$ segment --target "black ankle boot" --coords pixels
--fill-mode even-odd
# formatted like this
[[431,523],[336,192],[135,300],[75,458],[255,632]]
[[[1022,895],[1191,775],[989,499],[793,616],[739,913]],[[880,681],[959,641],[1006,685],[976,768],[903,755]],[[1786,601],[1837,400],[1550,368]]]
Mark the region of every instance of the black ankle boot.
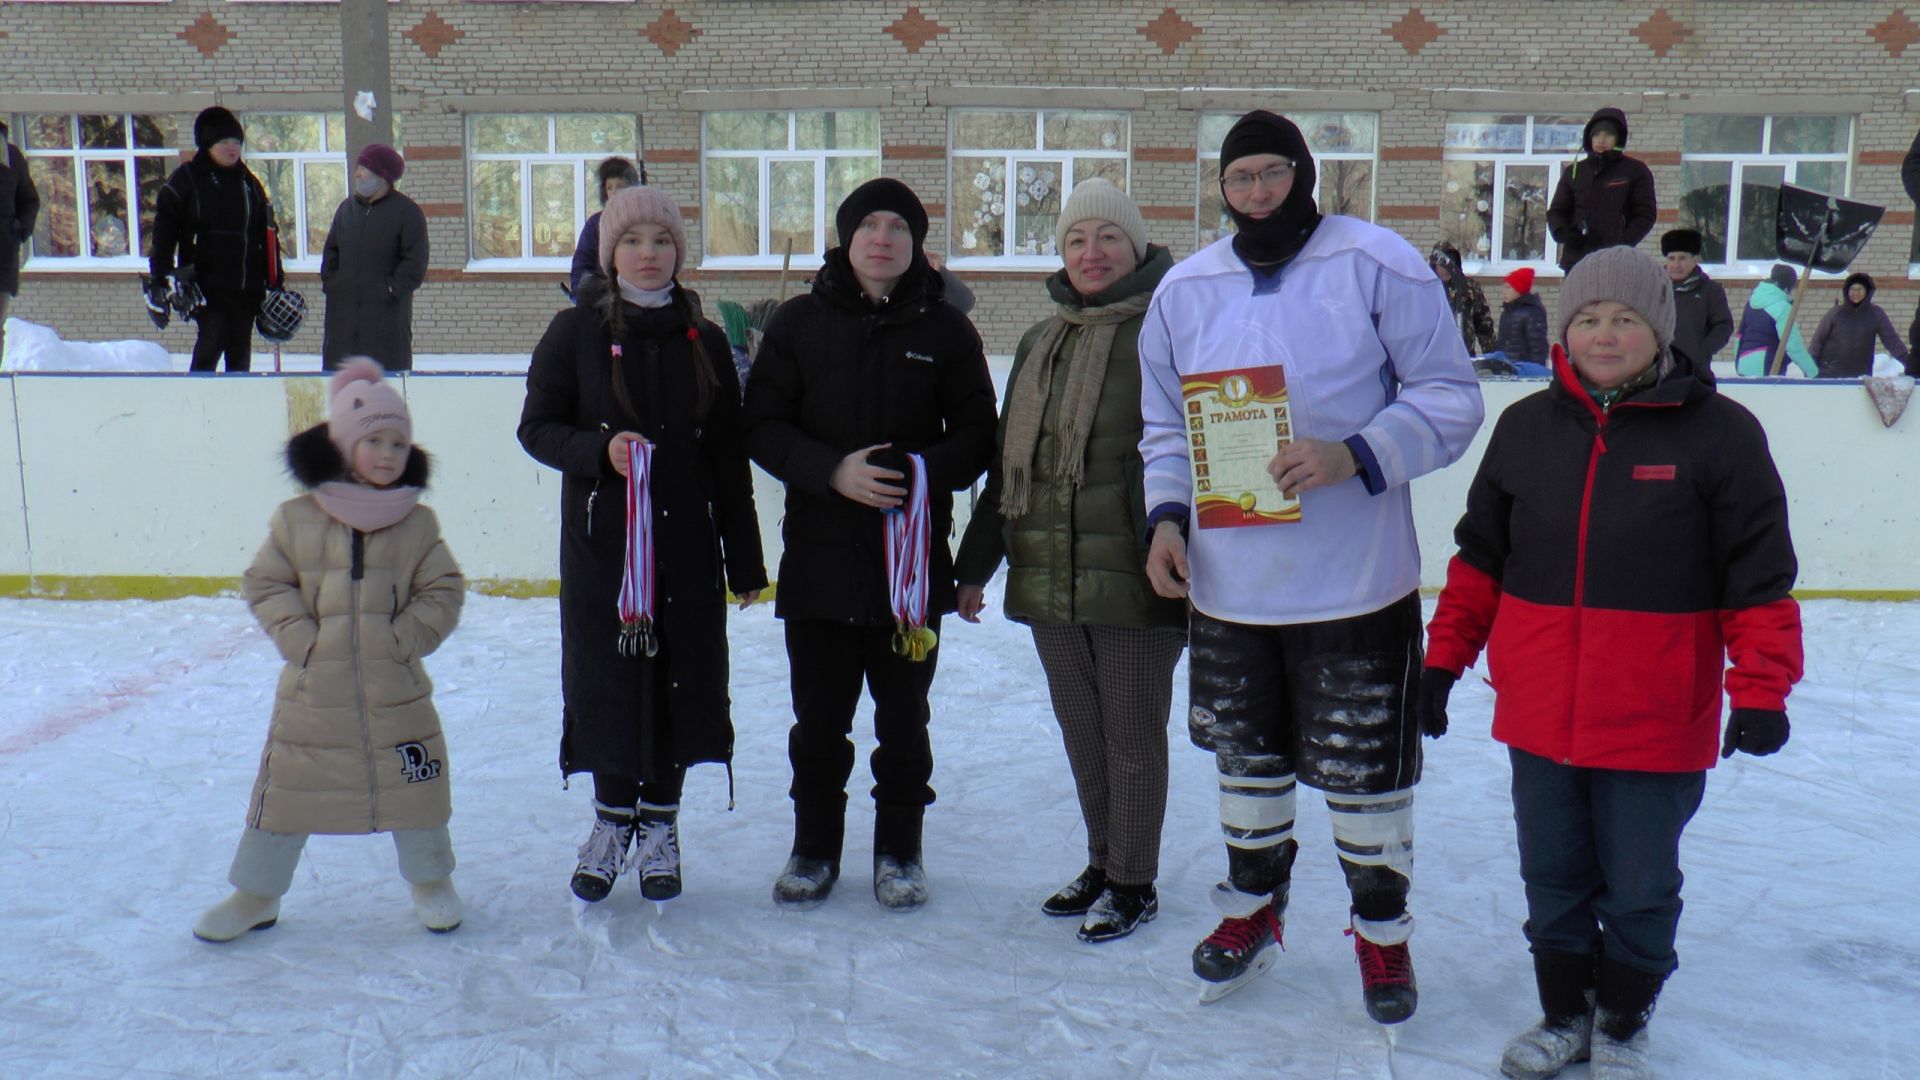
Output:
[[1059,917],[1085,915],[1107,886],[1105,870],[1089,866],[1082,871],[1078,877],[1046,899],[1042,905],[1042,910],[1046,915]]
[[1127,936],[1139,926],[1154,919],[1158,911],[1156,888],[1151,883],[1140,885],[1125,885],[1110,883],[1093,904],[1077,933],[1080,940],[1091,943],[1107,941]]

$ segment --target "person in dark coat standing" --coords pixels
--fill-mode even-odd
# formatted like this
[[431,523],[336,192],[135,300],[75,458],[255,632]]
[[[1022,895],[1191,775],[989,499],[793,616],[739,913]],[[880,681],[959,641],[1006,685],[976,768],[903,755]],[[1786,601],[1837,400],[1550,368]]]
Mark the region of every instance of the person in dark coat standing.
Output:
[[1491,310],[1483,290],[1464,270],[1460,251],[1453,245],[1441,240],[1428,253],[1428,263],[1444,286],[1448,301],[1469,356],[1484,356],[1496,350],[1496,330]]
[[1854,272],[1845,279],[1842,296],[1820,321],[1809,348],[1817,364],[1820,378],[1859,378],[1872,375],[1875,339],[1904,367],[1910,364],[1909,350],[1887,313],[1872,301],[1877,288],[1871,276],[1863,272]]
[[10,299],[18,294],[22,247],[31,239],[40,206],[40,198],[31,177],[28,163],[20,151],[8,139],[8,128],[4,116],[0,116],[0,144],[4,144],[5,152],[0,164],[0,356],[4,356],[4,326]]
[[367,355],[378,361],[387,372],[412,369],[411,320],[413,297],[425,279],[429,261],[429,243],[425,215],[415,202],[394,188],[406,170],[402,155],[391,146],[376,143],[367,145],[357,157],[353,173],[353,193],[338,206],[324,243],[320,275],[327,300],[322,351],[323,368],[330,370],[340,367],[348,356]]
[[217,371],[224,355],[227,372],[250,370],[253,328],[266,292],[268,266],[267,233],[274,216],[263,185],[242,162],[245,132],[237,116],[222,106],[204,109],[194,120],[195,157],[174,171],[157,196],[149,265],[152,287],[163,291],[176,275],[198,287],[206,304],[194,317],[199,328],[192,354],[191,371]]
[[[599,275],[599,245],[601,212],[597,211],[585,221],[579,236],[570,269],[568,290],[576,305],[592,307],[598,303],[606,288],[606,279]],[[596,170],[600,203],[603,208],[616,192],[624,188],[644,184],[643,172],[632,161],[624,157],[614,156],[601,161]],[[582,291],[582,281],[588,281],[589,289]]]
[[[643,896],[657,902],[680,894],[681,874],[677,815],[686,769],[703,762],[731,764],[735,739],[729,711],[726,588],[749,607],[767,585],[749,463],[741,434],[737,378],[723,330],[700,316],[697,298],[677,282],[687,245],[680,209],[663,191],[645,186],[622,190],[604,210],[600,268],[613,287],[599,307],[570,307],[555,315],[532,356],[518,438],[532,458],[561,471],[560,595],[563,714],[559,764],[563,774],[592,773],[594,821],[570,883],[577,897],[590,902],[605,898],[621,871],[637,867]],[[650,500],[650,514],[629,513]],[[646,466],[635,476],[634,455]]]
[[[966,488],[981,474],[992,451],[996,423],[994,393],[979,336],[967,318],[945,302],[942,278],[929,267],[923,248],[929,220],[919,198],[899,180],[878,177],[851,192],[835,213],[840,246],[829,250],[808,294],[786,301],[770,319],[749,380],[744,408],[749,450],[755,462],[787,486],[776,615],[784,619],[795,721],[788,736],[796,835],[791,857],[773,888],[776,903],[801,909],[823,903],[839,873],[853,745],[848,738],[863,682],[874,701],[875,896],[895,910],[918,907],[927,897],[921,849],[924,808],[934,800],[928,695],[942,648],[913,631],[920,615],[927,633],[937,634],[940,615],[956,610],[955,579],[948,547],[953,492]],[[893,522],[909,523],[924,511],[925,555],[911,549],[889,565],[888,534]],[[897,618],[894,597],[917,571],[927,583],[924,611]],[[912,484],[913,457],[925,468],[923,484]]]
[[1030,626],[1065,745],[1087,835],[1088,863],[1079,876],[1040,905],[1049,916],[1083,916],[1080,940],[1096,943],[1124,936],[1159,913],[1155,883],[1168,785],[1168,727],[1173,672],[1185,645],[1186,605],[1155,595],[1145,573],[1146,506],[1142,479],[1139,334],[1154,288],[1174,263],[1168,249],[1150,244],[1145,220],[1133,200],[1106,179],[1092,178],[1076,185],[1057,218],[1056,245],[1066,265],[1046,281],[1056,312],[1025,333],[1015,354],[999,436],[999,450],[956,557],[959,616],[976,623],[985,604],[984,586],[1004,559],[1008,564],[1005,615]]
[[1623,153],[1630,134],[1623,111],[1609,106],[1596,111],[1584,129],[1582,144],[1585,156],[1563,167],[1546,218],[1551,237],[1560,245],[1559,264],[1563,270],[1570,269],[1586,254],[1609,246],[1636,245],[1649,234],[1656,220],[1657,202],[1653,175],[1644,163]]
[[1702,249],[1702,237],[1696,230],[1676,229],[1664,233],[1661,239],[1661,249],[1675,298],[1675,325],[1672,349],[1691,360],[1701,377],[1711,378],[1710,362],[1732,337],[1734,323],[1724,288],[1698,267],[1698,262]]
[[1541,366],[1541,370],[1527,374],[1543,374],[1549,351],[1547,316],[1544,304],[1538,295],[1532,291],[1536,275],[1532,267],[1520,267],[1503,278],[1503,294],[1498,336],[1498,353],[1511,363],[1527,363]]
[[[1594,1077],[1648,1077],[1646,1024],[1663,984],[1678,963],[1674,945],[1681,909],[1680,839],[1701,800],[1715,756],[1772,754],[1789,740],[1786,698],[1803,670],[1801,620],[1791,591],[1797,573],[1785,491],[1758,420],[1696,375],[1700,361],[1672,353],[1673,292],[1659,265],[1629,248],[1591,254],[1565,278],[1552,385],[1502,413],[1468,492],[1416,695],[1422,728],[1446,731],[1449,690],[1485,648],[1495,697],[1491,734],[1508,748],[1529,944],[1543,1019],[1508,1043],[1501,1069],[1506,1077],[1546,1077],[1591,1055]],[[1722,736],[1722,694],[1733,706]]]

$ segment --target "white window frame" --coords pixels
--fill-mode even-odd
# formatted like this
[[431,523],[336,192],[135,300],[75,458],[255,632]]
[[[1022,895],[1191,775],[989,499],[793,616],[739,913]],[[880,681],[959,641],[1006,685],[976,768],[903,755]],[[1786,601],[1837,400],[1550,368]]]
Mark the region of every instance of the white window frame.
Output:
[[[947,161],[949,201],[948,264],[955,270],[1058,270],[1063,263],[1059,254],[1005,254],[986,256],[953,254],[952,246],[957,230],[953,224],[955,182],[953,164],[955,157],[986,158],[1000,157],[1008,176],[1016,174],[1016,161],[1041,161],[1060,165],[1063,185],[1062,205],[1071,189],[1076,162],[1081,159],[1118,160],[1125,162],[1126,189],[1131,192],[1133,116],[1127,109],[982,107],[949,109]],[[1045,116],[1060,113],[1114,114],[1125,118],[1127,127],[1122,150],[1044,149]],[[1030,113],[1034,121],[1034,139],[1030,148],[976,148],[955,146],[954,134],[959,116],[971,113]],[[1011,244],[1018,207],[1016,198],[1005,199],[1003,234]]]
[[[532,256],[533,193],[532,170],[535,165],[571,164],[574,169],[573,183],[575,238],[595,208],[589,204],[586,180],[598,163],[610,156],[624,156],[637,163],[642,160],[639,144],[640,124],[635,120],[636,146],[614,147],[589,153],[556,151],[559,120],[566,115],[615,115],[615,110],[568,110],[545,112],[510,111],[467,114],[464,127],[464,178],[468,260],[465,270],[479,272],[569,271],[574,246],[571,241],[566,256]],[[476,164],[500,161],[519,163],[522,255],[511,257],[480,257],[474,253],[473,177]],[[494,116],[532,116],[546,120],[546,151],[518,152],[480,152],[473,148],[473,126],[482,119]]]
[[[1533,150],[1536,120],[1569,114],[1539,113],[1496,113],[1492,115],[1524,115],[1521,149],[1517,151],[1447,147],[1444,133],[1442,161],[1492,162],[1495,170],[1492,190],[1496,193],[1505,192],[1508,169],[1515,166],[1546,168],[1546,209],[1551,207],[1565,165],[1576,159],[1563,151]],[[1544,249],[1540,259],[1500,259],[1505,220],[1505,199],[1497,196],[1492,202],[1493,215],[1488,239],[1490,258],[1481,258],[1473,251],[1462,251],[1463,270],[1469,274],[1504,274],[1522,267],[1531,267],[1538,275],[1559,276],[1563,273],[1558,264],[1560,246],[1546,229],[1543,219]],[[1444,122],[1450,124],[1453,116],[1488,115],[1485,111],[1455,111],[1448,114]],[[1584,155],[1584,150],[1576,147],[1575,154]],[[1440,204],[1444,213],[1444,196]]]
[[[1737,223],[1740,219],[1743,188],[1742,177],[1746,167],[1783,168],[1783,183],[1796,183],[1797,165],[1804,163],[1839,163],[1842,167],[1843,191],[1835,193],[1845,198],[1851,191],[1853,151],[1858,129],[1858,117],[1839,113],[1786,114],[1763,115],[1761,151],[1757,152],[1687,152],[1683,144],[1681,167],[1694,163],[1731,163],[1726,226],[1729,257],[1738,251]],[[1775,119],[1811,115],[1844,120],[1847,124],[1847,147],[1840,152],[1776,154],[1770,151]],[[1779,259],[1734,261],[1730,258],[1718,263],[1700,265],[1712,276],[1731,280],[1764,280]],[[1846,275],[1814,270],[1816,278],[1838,280]],[[1682,219],[1675,227],[1691,227]]]
[[[347,160],[347,146],[316,151],[246,151],[245,160],[251,163],[282,160],[294,163],[295,204],[290,215],[287,207],[276,204],[274,208],[276,223],[283,235],[290,227],[294,232],[296,256],[284,259],[285,270],[316,271],[321,267],[322,251],[318,248],[308,253],[305,249],[310,225],[307,215],[306,168],[309,163],[331,163],[340,167],[346,180],[343,189],[351,197],[352,172]],[[320,119],[323,142],[328,140],[330,117],[341,117],[344,124],[344,113],[275,110],[248,113],[248,119],[266,115],[289,116],[314,116]],[[265,170],[255,169],[256,177]]]
[[[834,207],[827,204],[827,163],[830,158],[866,158],[876,162],[876,176],[885,174],[880,168],[879,110],[868,108],[825,108],[817,109],[731,109],[701,113],[701,155],[702,267],[718,269],[779,269],[784,264],[785,252],[770,251],[772,239],[770,167],[775,162],[812,162],[814,175],[814,250],[792,252],[794,263],[804,266],[817,265],[830,247],[838,246],[837,238],[832,235]],[[712,229],[706,227],[710,202],[708,161],[716,159],[757,159],[758,234],[762,251],[754,255],[712,255],[707,246]],[[733,150],[710,149],[707,144],[708,117],[733,113],[783,113],[787,120],[787,144],[784,150],[747,149]],[[870,149],[797,149],[799,115],[830,112],[874,114],[876,123],[875,145]]]
[[[1195,247],[1204,247],[1235,231],[1227,228],[1209,237],[1209,225],[1204,216],[1204,207],[1210,190],[1218,192],[1218,182],[1208,179],[1209,166],[1217,177],[1220,148],[1217,142],[1210,146],[1204,145],[1208,123],[1225,117],[1240,117],[1244,112],[1202,112],[1196,123],[1196,150],[1195,197]],[[1289,119],[1299,123],[1301,118],[1362,113],[1374,117],[1374,146],[1366,151],[1326,151],[1312,149],[1316,170],[1314,196],[1317,206],[1320,198],[1321,163],[1337,161],[1364,161],[1370,164],[1368,192],[1368,212],[1362,220],[1374,221],[1378,215],[1379,148],[1380,113],[1372,110],[1340,110],[1320,109],[1287,114]]]
[[[128,254],[121,256],[51,255],[34,252],[31,240],[24,247],[22,269],[99,272],[143,271],[149,267],[149,258],[140,254],[142,244],[136,158],[159,158],[168,163],[163,175],[170,177],[180,163],[181,150],[177,147],[135,148],[132,118],[137,115],[162,116],[170,114],[110,111],[97,113],[56,112],[13,115],[10,126],[16,143],[30,163],[38,158],[71,158],[74,171],[74,189],[77,203],[76,234],[83,250],[91,251],[92,207],[87,197],[86,164],[103,161],[122,164],[126,172],[129,195],[128,220]],[[71,146],[67,148],[29,149],[25,144],[25,118],[29,115],[54,115],[66,118]],[[127,146],[117,148],[86,149],[80,146],[79,117],[84,116],[119,116]],[[42,190],[42,215],[48,212],[44,202],[52,196]]]

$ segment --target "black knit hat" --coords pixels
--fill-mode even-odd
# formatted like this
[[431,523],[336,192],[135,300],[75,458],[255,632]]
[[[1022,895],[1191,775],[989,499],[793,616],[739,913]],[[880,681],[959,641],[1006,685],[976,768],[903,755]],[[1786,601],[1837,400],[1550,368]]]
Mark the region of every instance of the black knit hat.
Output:
[[865,218],[876,210],[896,213],[907,222],[912,238],[914,251],[917,256],[922,250],[929,226],[928,216],[922,203],[911,189],[899,180],[888,177],[880,177],[863,184],[848,195],[838,208],[835,221],[840,244],[846,246]]
[[1699,232],[1689,229],[1674,229],[1663,234],[1661,240],[1661,252],[1663,256],[1678,252],[1685,253],[1698,257],[1703,251],[1703,238]]
[[194,123],[194,135],[196,148],[208,149],[223,140],[231,138],[245,141],[245,131],[237,116],[228,109],[217,105],[209,107],[198,114]]

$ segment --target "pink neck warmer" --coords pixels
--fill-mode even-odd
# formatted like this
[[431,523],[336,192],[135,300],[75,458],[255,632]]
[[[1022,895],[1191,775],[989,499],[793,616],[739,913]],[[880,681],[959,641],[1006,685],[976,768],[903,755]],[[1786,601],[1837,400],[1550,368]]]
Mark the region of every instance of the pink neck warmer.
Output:
[[422,489],[418,487],[402,486],[382,489],[345,481],[327,481],[312,489],[312,495],[320,506],[329,516],[361,532],[371,532],[397,524],[410,514],[417,502]]

